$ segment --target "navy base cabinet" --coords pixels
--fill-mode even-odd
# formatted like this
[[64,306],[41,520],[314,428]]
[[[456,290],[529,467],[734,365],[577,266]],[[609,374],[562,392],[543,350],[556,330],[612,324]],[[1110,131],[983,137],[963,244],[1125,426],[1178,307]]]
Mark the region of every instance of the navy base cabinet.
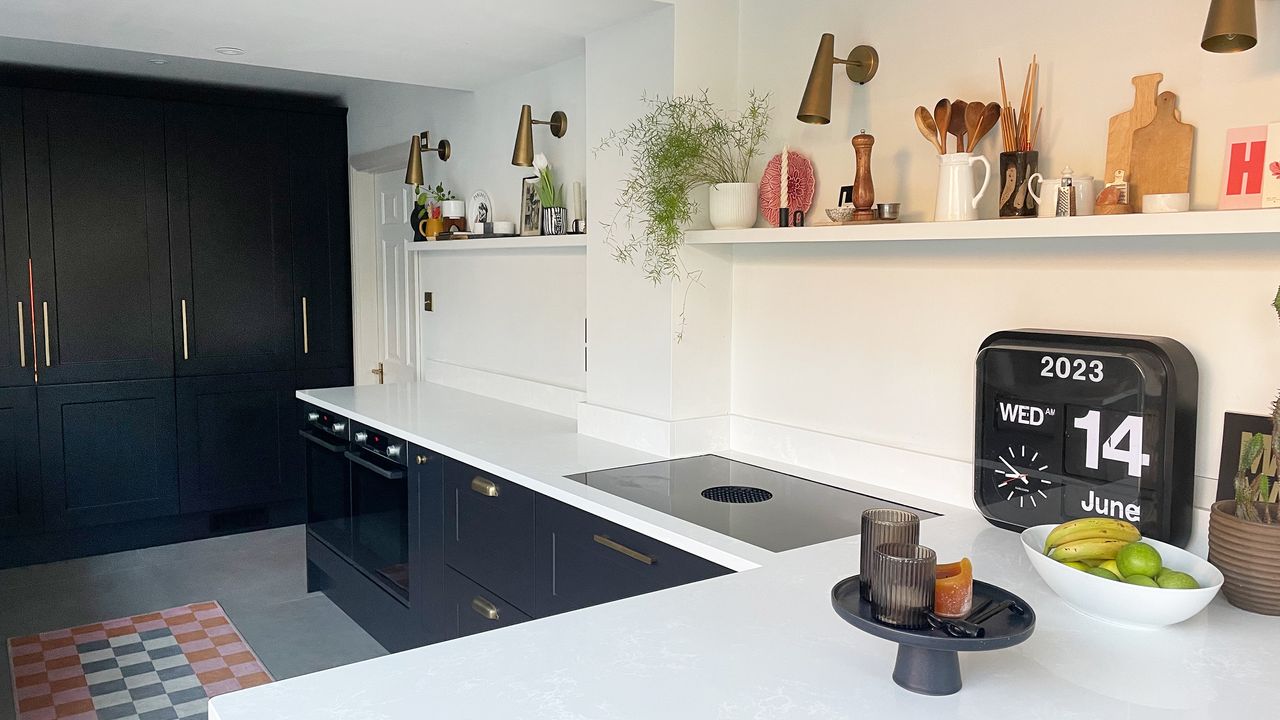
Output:
[[34,387],[0,388],[0,536],[20,535],[38,531],[42,526],[42,515],[38,444],[30,441],[30,429],[37,427],[37,412],[36,391]]

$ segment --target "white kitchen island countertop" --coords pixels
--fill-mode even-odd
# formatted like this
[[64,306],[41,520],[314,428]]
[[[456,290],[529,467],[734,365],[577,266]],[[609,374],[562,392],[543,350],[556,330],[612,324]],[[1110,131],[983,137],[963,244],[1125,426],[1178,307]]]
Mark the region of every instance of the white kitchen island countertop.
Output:
[[743,572],[220,696],[210,703],[210,717],[219,720],[502,718],[586,719],[989,718],[1241,718],[1274,716],[1275,667],[1280,667],[1280,620],[1238,611],[1219,597],[1199,616],[1160,631],[1122,629],[1081,615],[1061,602],[1031,569],[1017,534],[990,526],[977,512],[869,487],[878,496],[945,513],[922,524],[922,542],[935,548],[943,561],[969,556],[977,577],[1020,594],[1037,612],[1037,630],[1027,642],[1008,650],[960,655],[965,689],[946,698],[919,696],[898,687],[890,680],[896,646],[844,624],[830,608],[830,588],[857,569],[857,536],[783,553],[768,553],[566,480],[561,474],[650,460],[654,457],[575,434],[573,421],[441,387],[421,385],[303,391],[299,397],[498,474],[668,541],[686,536],[680,546],[710,558],[732,559]]

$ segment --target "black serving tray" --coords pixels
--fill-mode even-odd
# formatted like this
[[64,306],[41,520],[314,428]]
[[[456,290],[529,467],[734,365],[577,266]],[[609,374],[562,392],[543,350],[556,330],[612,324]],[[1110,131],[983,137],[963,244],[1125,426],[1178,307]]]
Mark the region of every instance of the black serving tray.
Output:
[[986,635],[978,638],[956,638],[938,628],[906,629],[885,624],[875,619],[871,603],[861,598],[859,590],[859,576],[855,575],[839,582],[831,590],[831,601],[836,613],[848,623],[872,635],[898,643],[899,647],[893,677],[896,684],[914,692],[930,695],[948,695],[960,691],[962,684],[957,653],[1004,649],[1021,643],[1031,635],[1035,626],[1035,614],[1030,605],[1017,596],[1001,588],[978,580],[974,581],[973,607],[977,609],[986,604],[1012,600],[1024,611],[1020,614],[1008,609],[981,623]]

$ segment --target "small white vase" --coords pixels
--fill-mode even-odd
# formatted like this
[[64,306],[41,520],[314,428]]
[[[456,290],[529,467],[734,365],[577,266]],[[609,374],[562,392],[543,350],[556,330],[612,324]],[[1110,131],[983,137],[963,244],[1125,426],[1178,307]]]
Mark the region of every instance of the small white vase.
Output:
[[709,208],[710,222],[715,229],[742,229],[754,226],[758,211],[758,185],[754,183],[720,183],[709,186]]
[[449,218],[462,218],[466,216],[466,206],[465,201],[459,200],[446,200],[441,202],[442,217]]

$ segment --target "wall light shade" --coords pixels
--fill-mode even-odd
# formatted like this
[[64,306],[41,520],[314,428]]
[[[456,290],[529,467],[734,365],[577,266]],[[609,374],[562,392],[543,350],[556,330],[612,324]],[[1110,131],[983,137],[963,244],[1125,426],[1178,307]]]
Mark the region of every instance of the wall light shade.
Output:
[[404,184],[419,186],[425,184],[423,170],[421,151],[420,135],[415,134],[411,138],[407,169]]
[[1239,52],[1251,49],[1257,44],[1256,0],[1211,0],[1201,45],[1204,50],[1216,53],[1228,53]]
[[523,105],[521,110],[511,164],[515,166],[528,167],[533,166],[534,149],[532,129],[534,125],[548,125],[554,137],[561,138],[567,133],[567,115],[561,111],[554,111],[549,121],[541,121],[533,119],[530,105]]
[[828,124],[831,118],[833,65],[842,64],[846,66],[846,75],[853,83],[864,84],[874,77],[878,68],[878,54],[872,46],[860,45],[851,50],[847,58],[835,57],[833,34],[824,33],[820,41],[797,114],[797,119],[810,124]]

